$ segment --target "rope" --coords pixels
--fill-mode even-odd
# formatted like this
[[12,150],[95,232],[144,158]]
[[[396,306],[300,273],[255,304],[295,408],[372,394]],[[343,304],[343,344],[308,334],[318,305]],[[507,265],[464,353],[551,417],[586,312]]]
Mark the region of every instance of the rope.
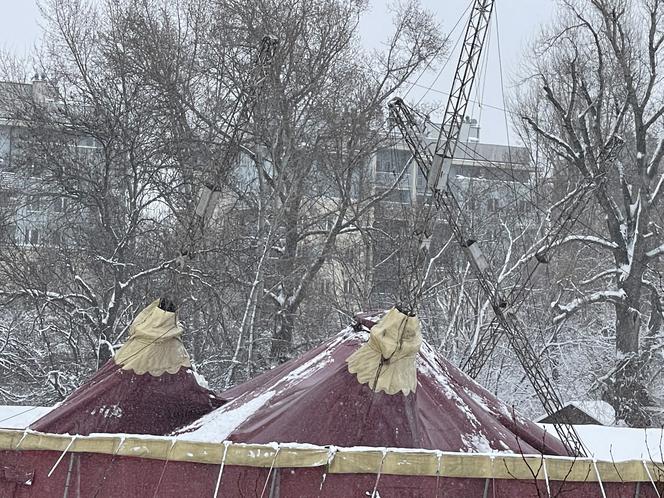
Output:
[[274,466],[276,462],[277,457],[281,448],[280,446],[277,446],[270,468],[268,472],[264,486],[260,496],[260,498],[263,498],[267,489],[268,484],[270,480]]
[[643,465],[645,469],[649,479],[658,497],[659,498],[661,498],[661,495],[657,486],[652,476],[649,468],[645,460],[642,460]]
[[[433,90],[433,87],[437,82],[449,63],[454,58],[448,57],[439,70],[431,84],[426,86],[416,84],[432,63],[433,59],[425,66],[425,68],[411,85],[408,91],[404,94],[404,98],[406,98],[414,86],[427,89],[417,102],[416,105],[419,105],[429,92]],[[453,34],[464,19],[466,14],[472,6],[475,0],[470,0],[468,4],[455,23],[450,31],[449,36]],[[463,30],[461,30],[450,52],[453,53],[463,38],[464,34]]]
[[398,341],[397,345],[392,353],[386,358],[381,355],[381,359],[377,367],[376,373],[372,389],[375,392],[378,380],[384,364],[388,364],[394,355],[402,348],[403,342],[403,337],[405,329],[406,323],[409,317],[408,314],[400,310],[403,315],[400,322],[399,327],[399,332]]
[[156,486],[153,496],[153,498],[156,498],[159,489],[164,477],[167,464],[168,464],[171,452],[173,449],[177,441],[177,437],[173,437],[169,448],[167,452],[166,457],[163,464],[159,479]]
[[50,478],[53,473],[68,451],[78,436],[74,435],[69,443],[55,463],[46,476]]
[[228,448],[231,443],[230,441],[223,441],[224,449],[216,482],[214,491],[213,498],[217,498],[218,496],[219,489],[226,458]]
[[596,476],[601,490],[602,496],[603,498],[607,498],[607,497],[601,478],[597,465],[597,461],[594,457],[592,460]]
[[9,416],[2,419],[0,419],[0,424],[4,422],[13,418],[18,417],[22,415],[30,412],[34,410],[43,407],[36,406],[32,406],[32,407],[20,412]]
[[380,496],[378,492],[378,485],[380,480],[383,467],[384,463],[387,453],[387,449],[383,448],[382,449],[382,456],[378,471],[377,473],[375,482],[373,490],[371,496],[371,498],[379,498]]
[[546,458],[542,454],[542,464],[544,475],[547,492],[547,496],[551,498],[551,491],[548,473],[546,462]]

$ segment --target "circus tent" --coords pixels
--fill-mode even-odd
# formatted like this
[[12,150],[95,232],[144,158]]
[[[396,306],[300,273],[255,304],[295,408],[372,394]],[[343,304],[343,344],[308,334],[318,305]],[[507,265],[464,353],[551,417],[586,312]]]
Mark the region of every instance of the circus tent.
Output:
[[29,426],[34,431],[86,435],[92,433],[126,433],[163,435],[194,420],[220,406],[222,402],[214,392],[199,383],[200,377],[193,371],[189,357],[181,340],[183,330],[177,321],[176,312],[164,301],[156,300],[135,317],[130,327],[130,338],[107,363],[87,381],[68,396],[63,403]]
[[661,476],[656,463],[642,461],[610,462],[566,456],[563,445],[553,436],[526,420],[443,359],[422,340],[417,319],[392,310],[376,324],[367,318],[319,347],[221,395],[222,406],[166,436],[133,435],[125,433],[82,436],[22,431],[0,431],[0,496],[23,497],[52,496],[110,496],[304,497],[372,496],[377,497],[453,496],[461,498],[485,496],[506,497],[565,496],[569,498],[596,496],[616,498],[659,496],[655,485]]
[[[566,455],[565,449],[557,439],[517,413],[431,349],[421,338],[417,319],[411,316],[405,320],[415,331],[411,353],[402,343],[403,358],[392,357],[390,364],[383,366],[376,389],[371,389],[379,362],[362,353],[374,351],[371,346],[392,348],[383,334],[387,331],[397,331],[402,314],[392,309],[373,333],[376,343],[369,340],[367,330],[348,328],[330,341],[298,358],[222,394],[228,403],[177,432],[187,439],[203,441],[231,441],[244,443],[297,442],[321,445],[354,446],[384,446],[470,452],[518,452]],[[350,373],[353,367],[366,370],[364,383],[357,380],[362,373]],[[381,380],[388,378],[392,384],[380,385]],[[372,321],[365,319],[366,325],[373,326]],[[353,356],[360,361],[354,364]]]

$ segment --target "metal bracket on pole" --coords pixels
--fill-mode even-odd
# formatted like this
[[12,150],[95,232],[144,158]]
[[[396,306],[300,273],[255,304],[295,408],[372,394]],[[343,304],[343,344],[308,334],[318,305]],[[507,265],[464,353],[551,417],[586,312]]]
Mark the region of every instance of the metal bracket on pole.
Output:
[[221,189],[217,186],[211,184],[207,184],[202,187],[198,203],[195,210],[195,215],[206,222],[210,220],[219,202],[221,195]]

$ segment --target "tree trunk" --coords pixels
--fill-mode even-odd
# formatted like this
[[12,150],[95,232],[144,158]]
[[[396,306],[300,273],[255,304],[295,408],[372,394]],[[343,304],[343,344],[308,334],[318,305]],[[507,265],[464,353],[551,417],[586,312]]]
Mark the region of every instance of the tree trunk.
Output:
[[639,353],[640,312],[635,306],[631,306],[631,300],[627,299],[624,303],[616,305],[616,341],[617,365],[613,374],[607,381],[606,391],[602,397],[615,408],[617,420],[624,420],[630,427],[646,427],[650,425],[651,418],[645,407],[652,406],[652,400],[647,390],[645,370],[647,366],[647,359]]
[[272,337],[271,350],[271,357],[274,362],[281,363],[289,359],[289,354],[292,344],[295,316],[294,312],[289,308],[282,308],[277,315],[278,319],[276,329]]

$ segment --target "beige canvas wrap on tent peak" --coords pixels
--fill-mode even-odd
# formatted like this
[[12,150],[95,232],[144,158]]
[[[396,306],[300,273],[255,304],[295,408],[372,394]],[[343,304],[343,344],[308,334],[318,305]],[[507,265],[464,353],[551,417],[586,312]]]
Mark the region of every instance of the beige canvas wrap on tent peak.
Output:
[[416,358],[422,343],[421,326],[419,320],[416,316],[410,316],[400,312],[396,308],[392,308],[378,323],[371,328],[369,340],[351,355],[347,358],[348,370],[351,374],[356,374],[358,381],[362,384],[366,383],[376,392],[382,391],[391,395],[401,392],[406,395],[416,390],[417,383]]
[[123,370],[131,370],[140,375],[148,373],[154,376],[159,376],[166,372],[174,375],[182,367],[191,367],[191,362],[181,339],[183,331],[177,320],[176,313],[164,311],[158,307],[160,300],[155,300],[146,308],[138,314],[130,326],[130,337],[117,353],[114,358],[115,363],[121,366]]

